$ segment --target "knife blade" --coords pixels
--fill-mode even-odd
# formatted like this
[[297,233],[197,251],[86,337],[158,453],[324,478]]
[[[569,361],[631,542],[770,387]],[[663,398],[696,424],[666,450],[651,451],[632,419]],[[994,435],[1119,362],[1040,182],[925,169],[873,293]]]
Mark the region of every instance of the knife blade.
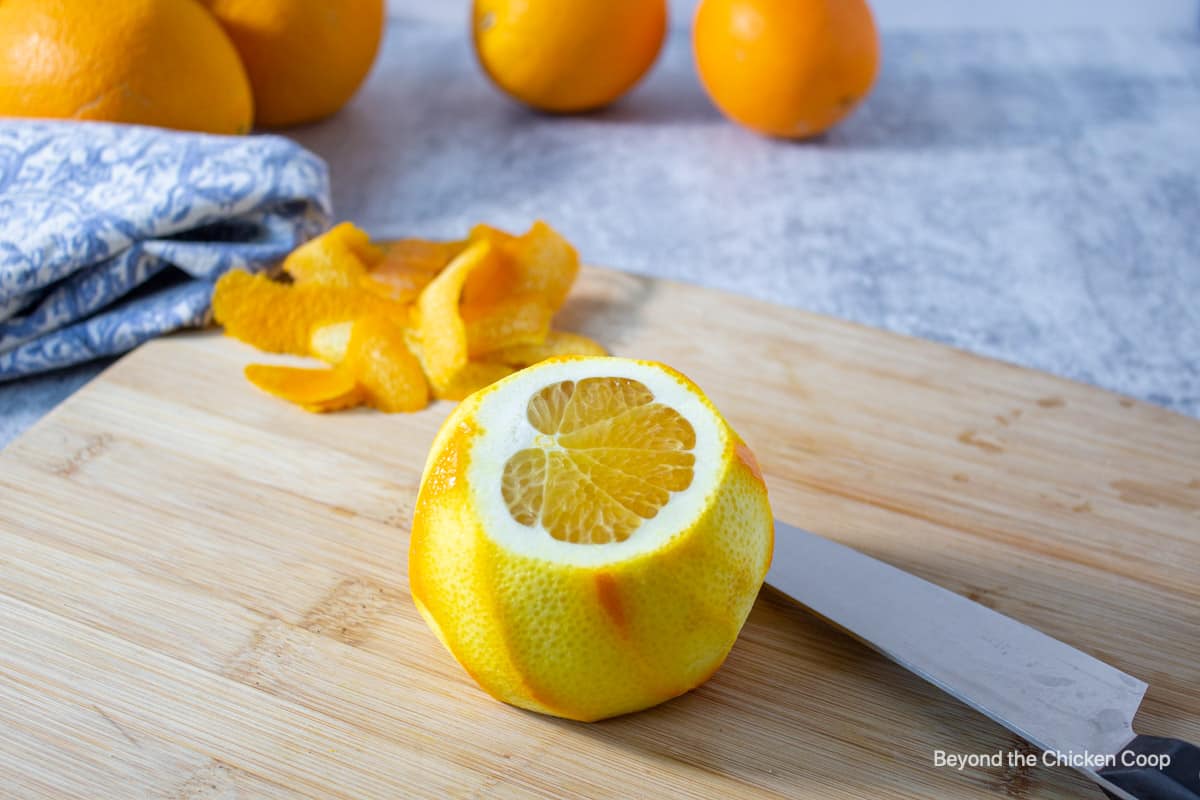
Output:
[[911,671],[1052,755],[1052,762],[1073,767],[1100,785],[1109,795],[1126,800],[1200,800],[1200,750],[1182,741],[1135,735],[1132,724],[1148,684],[1043,633],[959,595],[835,542],[776,520],[774,560],[766,579],[771,586]]

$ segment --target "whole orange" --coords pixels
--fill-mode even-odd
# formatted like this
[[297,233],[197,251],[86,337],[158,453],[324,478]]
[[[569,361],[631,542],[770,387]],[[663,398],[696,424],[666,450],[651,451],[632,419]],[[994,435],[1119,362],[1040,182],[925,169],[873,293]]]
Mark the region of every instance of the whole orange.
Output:
[[333,114],[351,98],[366,77],[378,51],[384,24],[384,0],[203,0],[233,41],[243,60],[253,89],[258,125],[276,127],[312,121]]
[[232,43],[212,17],[196,0],[122,0],[110,3],[93,0],[3,0],[0,4],[0,115],[116,121],[220,133],[248,132],[253,122],[253,102],[247,77]]
[[702,0],[697,8],[693,31],[694,53],[701,80],[713,102],[730,118],[760,133],[787,138],[804,138],[823,133],[847,115],[868,93],[878,70],[879,44],[872,14],[865,0]]
[[662,45],[666,29],[667,9],[665,0],[474,0],[473,15],[474,47],[482,68],[497,86],[512,97],[541,110],[564,113],[590,110],[609,104],[627,92],[650,69]]

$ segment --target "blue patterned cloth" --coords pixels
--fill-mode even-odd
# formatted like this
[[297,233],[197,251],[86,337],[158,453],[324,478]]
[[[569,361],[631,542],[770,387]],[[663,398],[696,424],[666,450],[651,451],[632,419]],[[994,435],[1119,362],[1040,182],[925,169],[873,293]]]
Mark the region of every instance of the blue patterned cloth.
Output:
[[274,264],[297,245],[328,227],[330,210],[327,167],[319,158],[287,139],[274,136],[226,137],[109,124],[0,120],[0,382],[127,351],[157,334],[206,322],[214,279],[231,268],[262,269]]

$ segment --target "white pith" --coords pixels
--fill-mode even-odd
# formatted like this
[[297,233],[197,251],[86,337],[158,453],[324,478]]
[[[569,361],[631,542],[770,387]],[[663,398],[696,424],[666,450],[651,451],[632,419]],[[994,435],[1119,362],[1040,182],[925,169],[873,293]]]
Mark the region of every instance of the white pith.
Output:
[[[582,566],[594,566],[627,560],[641,553],[655,551],[696,519],[703,511],[719,481],[727,430],[706,406],[673,375],[648,364],[617,358],[601,358],[562,362],[526,370],[509,378],[480,400],[475,419],[482,433],[474,442],[467,472],[474,506],[486,522],[485,529],[501,546],[523,555]],[[503,467],[511,456],[520,450],[542,445],[548,439],[531,426],[526,415],[529,398],[546,386],[565,380],[577,381],[590,377],[622,377],[640,381],[655,395],[655,401],[674,408],[691,423],[696,434],[694,476],[689,488],[673,493],[655,517],[644,521],[626,541],[600,545],[568,543],[555,539],[538,524],[528,527],[514,520],[501,493]]]

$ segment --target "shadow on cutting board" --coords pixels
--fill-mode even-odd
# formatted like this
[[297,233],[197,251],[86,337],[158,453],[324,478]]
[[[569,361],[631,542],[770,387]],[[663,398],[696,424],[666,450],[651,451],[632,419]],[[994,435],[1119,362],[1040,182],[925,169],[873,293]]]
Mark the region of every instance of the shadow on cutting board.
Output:
[[[1041,767],[969,768],[957,774],[932,764],[935,749],[952,753],[1039,752],[1014,735],[800,608],[770,587],[764,589],[737,644],[724,665],[706,685],[655,709],[590,725],[546,718],[567,736],[582,735],[612,746],[634,749],[727,779],[734,785],[777,792],[784,797],[826,797],[928,796],[934,789],[953,790],[960,797],[1092,797],[1093,786],[1070,770]],[[1073,582],[1050,564],[1033,564],[1019,575],[991,574],[989,585],[1039,584],[1071,596],[1096,594],[1095,586]],[[1153,702],[1154,689],[1142,716],[1146,730],[1185,733],[1162,703]],[[910,553],[908,557],[925,565],[928,577],[953,568],[933,553]],[[993,597],[986,603],[1016,616],[1023,604]],[[1095,652],[1122,667],[1133,668],[1110,654]]]

